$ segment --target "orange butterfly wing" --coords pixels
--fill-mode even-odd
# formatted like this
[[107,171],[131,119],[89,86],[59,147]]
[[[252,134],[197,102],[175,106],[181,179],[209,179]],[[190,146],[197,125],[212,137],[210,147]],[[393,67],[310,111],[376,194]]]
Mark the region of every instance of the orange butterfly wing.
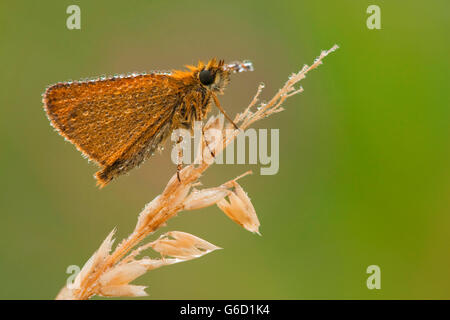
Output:
[[[55,84],[46,90],[43,101],[45,109],[52,124],[64,137],[70,141],[84,154],[90,159],[105,167],[112,164],[125,153],[134,152],[143,158],[148,156],[144,151],[153,152],[155,146],[163,141],[171,127],[171,119],[177,108],[182,102],[185,83],[164,74],[151,74],[129,77],[104,79],[106,80]],[[137,165],[145,159],[135,159],[133,166]]]

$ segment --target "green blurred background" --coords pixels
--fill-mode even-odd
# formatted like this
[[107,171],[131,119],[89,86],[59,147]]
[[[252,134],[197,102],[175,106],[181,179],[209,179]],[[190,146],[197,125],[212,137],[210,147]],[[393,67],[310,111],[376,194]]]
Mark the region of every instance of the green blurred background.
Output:
[[[449,38],[448,1],[134,1],[2,1],[0,7],[1,67],[0,78],[0,227],[0,299],[52,299],[65,282],[67,265],[83,264],[116,225],[120,240],[133,229],[139,209],[160,192],[175,169],[166,151],[102,190],[97,190],[93,177],[96,167],[88,163],[71,144],[66,142],[51,128],[42,108],[41,95],[46,86],[59,81],[137,71],[168,70],[215,56],[228,60],[251,59],[255,66],[255,72],[235,76],[221,100],[225,109],[232,115],[247,105],[261,80],[267,85],[262,98],[269,99],[291,73],[312,62],[319,53],[337,43],[342,47],[302,82],[305,92],[287,101],[286,111],[258,124],[258,128],[280,128],[280,171],[274,176],[251,175],[241,182],[251,197],[261,222],[262,237],[251,234],[233,223],[216,207],[181,214],[160,231],[178,230],[189,232],[224,248],[199,259],[153,271],[134,282],[147,285],[150,299],[367,299],[450,298],[450,201],[449,122],[448,77]],[[201,180],[207,186],[215,186],[249,169],[259,172],[258,165],[215,165]],[[67,30],[66,25],[66,7],[75,3],[81,7],[81,30]],[[381,7],[381,30],[368,30],[366,9],[372,3]],[[374,264],[381,267],[381,290],[368,290],[366,268]]]

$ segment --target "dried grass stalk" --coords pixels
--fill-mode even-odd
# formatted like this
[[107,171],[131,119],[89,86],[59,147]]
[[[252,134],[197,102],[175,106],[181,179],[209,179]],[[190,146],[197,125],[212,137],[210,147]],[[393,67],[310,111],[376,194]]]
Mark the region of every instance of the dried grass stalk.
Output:
[[[175,173],[161,194],[148,203],[140,214],[134,231],[112,251],[114,230],[108,235],[99,248],[86,263],[76,277],[73,284],[65,286],[55,299],[88,299],[95,295],[106,296],[146,296],[145,287],[129,284],[134,280],[148,271],[164,266],[200,257],[220,248],[204,240],[184,232],[172,231],[160,236],[157,240],[137,247],[139,243],[166,223],[171,218],[183,210],[193,210],[210,206],[216,204],[228,216],[247,230],[259,234],[259,222],[254,208],[249,198],[237,180],[250,172],[225,183],[218,187],[198,190],[193,187],[199,184],[198,180],[214,161],[211,151],[218,154],[244,130],[257,121],[283,110],[282,105],[286,99],[303,91],[302,87],[297,88],[293,87],[304,78],[307,73],[321,64],[323,58],[337,49],[337,44],[329,50],[323,51],[311,66],[306,65],[297,73],[292,74],[284,85],[267,104],[258,103],[264,84],[259,86],[256,94],[244,112],[237,114],[233,121],[241,128],[228,134],[233,127],[230,123],[225,127],[221,117],[211,116],[203,128],[206,133],[210,129],[220,130],[222,134],[222,141],[209,141],[206,134],[201,141],[203,153],[199,154],[194,164],[184,167],[180,173],[181,183]],[[152,259],[148,257],[136,259],[141,252],[150,248],[162,255],[160,259]]]

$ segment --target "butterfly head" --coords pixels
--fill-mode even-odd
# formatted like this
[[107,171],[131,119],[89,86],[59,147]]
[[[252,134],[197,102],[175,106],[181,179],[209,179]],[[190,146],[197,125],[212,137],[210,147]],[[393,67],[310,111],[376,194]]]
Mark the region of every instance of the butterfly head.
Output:
[[194,76],[201,85],[214,92],[219,94],[223,94],[223,92],[230,79],[230,70],[225,69],[223,60],[218,61],[213,57],[206,65],[201,62],[200,61],[197,70]]
[[218,60],[215,57],[206,64],[200,61],[197,66],[186,66],[190,71],[176,71],[174,74],[175,77],[193,77],[198,84],[218,94],[222,94],[225,88],[229,82],[231,73],[247,71],[254,71],[251,62],[237,62],[226,65],[223,60]]

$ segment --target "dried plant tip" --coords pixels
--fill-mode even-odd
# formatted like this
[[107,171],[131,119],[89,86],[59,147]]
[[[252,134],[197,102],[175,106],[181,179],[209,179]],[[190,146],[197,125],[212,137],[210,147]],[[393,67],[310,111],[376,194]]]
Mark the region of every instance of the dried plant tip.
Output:
[[156,259],[144,258],[138,261],[141,265],[146,267],[148,271],[156,269],[160,267],[177,263],[185,261],[186,260],[178,259]]
[[128,285],[119,285],[117,286],[112,286],[102,287],[100,290],[99,294],[103,296],[110,297],[134,297],[147,296],[147,293],[145,292],[146,286]]
[[107,286],[115,286],[127,284],[137,278],[144,274],[147,270],[146,266],[144,266],[138,261],[134,261],[124,264],[116,265],[105,273],[99,278],[99,282],[102,287]]
[[212,188],[200,190],[193,191],[187,198],[184,204],[184,210],[191,210],[203,208],[210,206],[215,204],[226,196],[227,196],[230,191],[224,187],[219,187],[215,188]]
[[242,188],[236,181],[232,181],[235,188],[234,192],[231,192],[228,197],[230,201],[229,203],[225,198],[216,203],[220,209],[231,219],[249,231],[260,235],[259,230],[260,223],[257,216],[254,208],[247,194]]
[[102,264],[109,255],[112,246],[114,242],[113,236],[115,233],[116,229],[113,229],[108,236],[104,240],[99,248],[90,258],[84,265],[81,270],[78,274],[73,283],[71,287],[75,290],[81,288],[84,281],[86,281],[90,274],[97,268]]
[[115,227],[105,239],[95,254],[94,253],[93,266],[95,267],[108,257],[112,247],[114,241],[113,237],[116,231]]
[[177,231],[172,231],[163,235],[157,240],[152,243],[152,248],[163,256],[169,256],[186,260],[197,258],[220,248],[202,239],[188,233]]
[[139,215],[137,225],[136,223],[135,231],[138,230],[144,226],[148,224],[152,217],[156,215],[159,211],[158,208],[162,206],[161,205],[160,196],[157,196],[150,202],[144,208]]

